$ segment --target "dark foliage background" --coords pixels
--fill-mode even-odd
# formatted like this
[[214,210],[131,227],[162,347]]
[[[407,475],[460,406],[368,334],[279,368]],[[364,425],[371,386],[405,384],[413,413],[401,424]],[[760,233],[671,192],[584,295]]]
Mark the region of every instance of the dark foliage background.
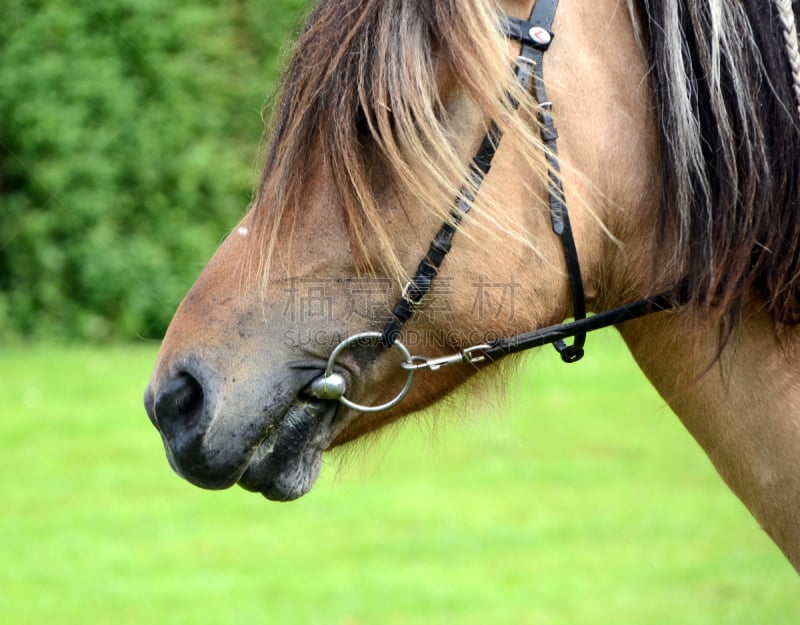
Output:
[[9,1],[0,5],[0,340],[18,336],[92,340],[162,336],[173,310],[219,242],[247,207],[257,176],[262,109],[277,76],[286,42],[301,23],[303,0],[165,2],[161,0]]

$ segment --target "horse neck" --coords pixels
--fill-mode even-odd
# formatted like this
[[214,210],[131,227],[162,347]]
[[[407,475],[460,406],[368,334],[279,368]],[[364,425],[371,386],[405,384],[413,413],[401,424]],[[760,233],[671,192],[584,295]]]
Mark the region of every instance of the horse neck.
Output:
[[796,374],[800,357],[800,332],[788,328],[780,344],[776,340],[770,320],[752,304],[746,306],[740,323],[718,358],[719,329],[713,325],[695,332],[681,314],[665,314],[625,325],[620,331],[641,368],[705,451],[722,477],[785,554],[794,567],[800,571],[800,385]]

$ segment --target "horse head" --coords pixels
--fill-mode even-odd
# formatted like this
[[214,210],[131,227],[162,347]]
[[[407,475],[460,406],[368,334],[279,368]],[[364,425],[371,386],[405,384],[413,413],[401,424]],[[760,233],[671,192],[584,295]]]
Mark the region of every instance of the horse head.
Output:
[[[776,358],[763,339],[798,316],[800,223],[795,210],[800,188],[800,126],[796,118],[800,90],[789,69],[800,62],[796,39],[776,37],[779,20],[762,19],[760,0],[732,3],[623,3],[618,0],[583,2],[530,1],[374,0],[321,0],[311,12],[284,77],[270,127],[271,140],[258,192],[247,214],[226,239],[182,302],[165,337],[144,401],[174,469],[193,484],[216,489],[238,484],[274,500],[294,499],[313,487],[323,453],[442,400],[467,381],[496,375],[503,365],[465,350],[583,315],[576,290],[589,310],[606,311],[672,288],[684,306],[679,312],[625,325],[622,331],[636,359],[716,464],[718,470],[797,565],[800,560],[800,475],[784,460],[800,453],[797,419],[787,407],[800,404],[786,361],[793,349]],[[757,362],[772,391],[756,409],[748,367]],[[554,204],[569,204],[571,248],[556,223]],[[442,222],[457,242],[444,259],[430,260],[442,246]],[[487,140],[492,150],[491,168],[476,166]],[[525,56],[525,46],[548,45],[545,58]],[[774,0],[771,9],[786,17],[786,2]],[[396,334],[387,338],[387,324],[400,319]],[[550,22],[536,22],[536,10],[550,14]],[[369,340],[349,340],[367,331]]]
[[[459,226],[456,242],[423,309],[409,324],[405,342],[430,358],[557,321],[570,315],[569,281],[561,248],[551,229],[546,166],[532,95],[522,92],[512,75],[520,44],[505,37],[492,3],[457,4],[395,1],[347,11],[339,2],[320,2],[301,36],[275,114],[272,143],[257,199],[211,260],[179,308],[166,336],[145,401],[175,470],[195,484],[220,489],[236,482],[276,499],[294,498],[308,491],[320,466],[320,453],[437,401],[485,367],[448,368],[434,376],[420,374],[403,404],[381,413],[360,413],[305,391],[324,371],[329,353],[344,339],[358,331],[379,330],[468,176],[469,160],[494,119],[506,134],[469,219]],[[596,67],[596,56],[639,58],[631,27],[622,14],[596,26],[595,35],[573,33],[581,16],[565,5],[555,18],[558,34],[547,57],[548,84],[563,136],[559,149],[570,165],[564,172],[589,298],[597,297],[596,267],[614,241],[608,234],[607,206],[628,206],[651,193],[641,180],[610,179],[605,188],[589,184],[583,172],[606,161],[630,170],[646,162],[655,170],[655,142],[634,140],[651,121],[644,63]],[[397,392],[406,377],[397,351],[356,344],[337,360],[351,399],[365,405],[381,404]],[[509,3],[504,10],[523,19],[531,11],[526,3]],[[593,102],[591,115],[578,110],[574,101]],[[523,104],[516,110],[509,105],[509,92]]]

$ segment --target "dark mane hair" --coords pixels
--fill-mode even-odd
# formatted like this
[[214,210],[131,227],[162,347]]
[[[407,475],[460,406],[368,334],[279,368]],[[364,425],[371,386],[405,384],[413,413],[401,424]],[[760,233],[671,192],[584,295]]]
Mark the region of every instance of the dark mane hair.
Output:
[[676,245],[675,260],[683,271],[685,295],[701,312],[736,313],[748,292],[756,291],[775,322],[800,322],[800,134],[797,93],[790,64],[792,43],[785,39],[775,0],[723,0],[664,2],[657,0],[641,0],[633,14],[651,66],[651,86],[657,106],[663,156],[663,202],[660,227],[665,239]]

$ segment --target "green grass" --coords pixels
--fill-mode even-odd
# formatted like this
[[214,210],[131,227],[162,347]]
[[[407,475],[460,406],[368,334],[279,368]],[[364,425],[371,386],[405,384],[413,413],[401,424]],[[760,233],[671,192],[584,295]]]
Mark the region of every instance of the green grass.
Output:
[[214,493],[198,490],[171,474],[158,437],[141,408],[141,394],[156,352],[153,346],[87,349],[40,346],[3,348],[0,361],[0,624],[173,624],[272,623],[340,625],[373,624],[731,624],[795,624],[800,622],[800,588],[796,574],[716,475],[705,457],[648,385],[614,334],[591,339],[591,355],[575,366],[563,366],[549,350],[529,359],[510,391],[506,412],[440,419],[433,434],[423,419],[411,421],[338,471],[332,461],[310,496],[291,504],[274,504],[239,489]]

